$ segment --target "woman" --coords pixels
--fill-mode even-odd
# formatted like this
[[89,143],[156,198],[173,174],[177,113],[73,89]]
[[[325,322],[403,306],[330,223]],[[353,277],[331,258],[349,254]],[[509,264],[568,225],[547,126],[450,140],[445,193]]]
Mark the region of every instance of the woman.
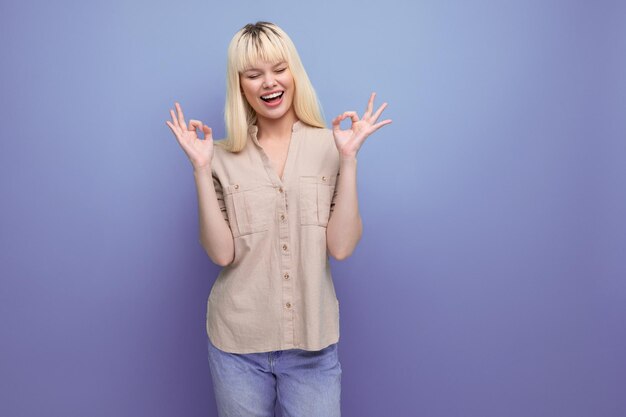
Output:
[[[356,154],[367,136],[392,120],[377,121],[387,103],[373,111],[374,92],[361,119],[354,110],[345,112],[332,121],[332,130],[326,128],[315,93],[291,39],[278,26],[265,22],[247,25],[237,32],[229,45],[225,115],[227,139],[213,142],[211,128],[196,119],[186,123],[180,104],[171,112],[172,121],[166,121],[193,165],[199,208],[200,242],[212,260],[223,267],[212,288],[207,303],[207,326],[209,358],[219,416],[273,416],[277,398],[285,417],[339,416],[341,367],[338,358],[339,308],[329,267],[328,254],[337,259],[344,259],[352,253],[361,236],[362,226],[358,208],[356,180]],[[340,122],[349,117],[352,123],[351,129],[341,129]],[[197,130],[203,130],[204,140],[198,137]]]

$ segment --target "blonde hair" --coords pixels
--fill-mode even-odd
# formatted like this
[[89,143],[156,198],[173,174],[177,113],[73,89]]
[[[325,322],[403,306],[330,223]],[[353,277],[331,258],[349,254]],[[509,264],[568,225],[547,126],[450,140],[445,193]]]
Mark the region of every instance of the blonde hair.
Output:
[[295,90],[293,105],[296,115],[302,122],[312,126],[322,128],[326,127],[321,108],[314,89],[304,68],[294,44],[287,34],[275,24],[261,21],[254,24],[247,24],[235,34],[230,43],[228,50],[227,73],[227,87],[225,109],[224,113],[226,129],[226,140],[215,142],[227,150],[233,152],[239,152],[245,147],[248,137],[249,128],[257,122],[256,113],[244,97],[240,85],[240,74],[254,65],[260,60],[272,63],[283,61],[287,63],[294,80]]

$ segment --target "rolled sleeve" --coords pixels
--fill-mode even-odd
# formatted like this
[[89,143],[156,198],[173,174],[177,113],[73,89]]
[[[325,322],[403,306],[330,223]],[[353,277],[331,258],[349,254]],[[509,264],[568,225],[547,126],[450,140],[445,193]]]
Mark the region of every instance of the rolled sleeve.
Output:
[[218,203],[220,210],[224,219],[230,227],[228,215],[224,198],[223,188],[221,183],[214,171],[212,176],[213,182]]

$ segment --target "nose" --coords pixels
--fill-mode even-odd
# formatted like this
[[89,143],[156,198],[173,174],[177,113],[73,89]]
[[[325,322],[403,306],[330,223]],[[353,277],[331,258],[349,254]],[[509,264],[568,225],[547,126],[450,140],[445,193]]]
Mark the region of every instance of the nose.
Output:
[[264,87],[267,88],[273,87],[276,83],[274,78],[272,74],[269,74],[265,76],[265,78],[263,84]]

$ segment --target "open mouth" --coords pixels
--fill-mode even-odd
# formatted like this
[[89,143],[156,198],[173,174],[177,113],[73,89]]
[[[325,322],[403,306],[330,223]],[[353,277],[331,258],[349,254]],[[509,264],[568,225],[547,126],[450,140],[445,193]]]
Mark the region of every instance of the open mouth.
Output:
[[284,91],[280,91],[282,92],[278,92],[270,94],[263,96],[261,96],[261,99],[266,102],[271,103],[277,101],[281,99],[284,93]]

